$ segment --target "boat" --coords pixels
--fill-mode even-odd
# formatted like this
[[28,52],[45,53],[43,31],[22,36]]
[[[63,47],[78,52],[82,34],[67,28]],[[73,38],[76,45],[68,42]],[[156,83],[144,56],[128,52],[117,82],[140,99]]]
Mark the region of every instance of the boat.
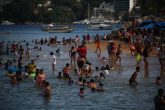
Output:
[[13,25],[16,24],[8,21],[2,21],[1,25]]
[[51,24],[43,24],[41,28],[42,28],[43,31],[46,31],[52,33],[68,33],[72,31],[73,31],[73,27],[65,25],[61,25]]
[[90,20],[86,19],[84,20],[82,20],[73,22],[73,24],[90,24]]
[[89,25],[88,29],[93,30],[110,30],[111,29],[111,25],[103,23],[93,23]]
[[113,23],[114,22],[106,19],[103,18],[105,17],[100,16],[98,17],[91,17],[89,27],[88,25],[88,29],[97,30],[110,30]]

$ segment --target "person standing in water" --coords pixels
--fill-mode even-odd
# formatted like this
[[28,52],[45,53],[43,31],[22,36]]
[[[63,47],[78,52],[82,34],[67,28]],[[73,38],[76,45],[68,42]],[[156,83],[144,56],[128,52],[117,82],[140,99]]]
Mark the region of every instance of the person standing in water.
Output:
[[44,96],[46,97],[50,97],[52,92],[52,89],[49,83],[50,82],[45,82],[45,83],[44,87],[45,85],[44,90]]
[[76,62],[76,55],[77,51],[76,51],[75,47],[72,46],[69,52],[69,55],[71,59],[70,65],[71,63],[71,66],[73,61],[75,66]]
[[101,54],[101,48],[100,41],[100,37],[97,33],[95,40],[96,44],[96,52],[95,50],[96,54],[98,50],[99,50]]
[[149,62],[147,60],[148,55],[149,57],[149,53],[148,46],[145,46],[145,47],[142,54],[143,54],[144,67],[145,73],[145,77],[148,77],[149,75],[149,68],[148,70]]
[[119,59],[119,63],[121,64],[121,56],[120,58],[121,50],[121,45],[119,44],[117,49],[116,56],[116,63]]
[[136,68],[136,71],[134,72],[129,80],[129,84],[132,85],[132,86],[137,84],[137,83],[136,79],[139,71],[140,71],[140,67],[138,65]]
[[54,53],[52,52],[50,52],[50,54],[52,57],[53,58],[52,67],[53,73],[55,71],[56,59],[56,57]]

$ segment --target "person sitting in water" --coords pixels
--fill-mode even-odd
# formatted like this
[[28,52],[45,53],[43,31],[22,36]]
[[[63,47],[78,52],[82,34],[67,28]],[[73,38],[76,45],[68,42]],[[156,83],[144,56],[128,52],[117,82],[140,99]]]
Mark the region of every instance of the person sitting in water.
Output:
[[89,84],[89,88],[93,88],[96,89],[97,87],[97,85],[93,79],[91,79]]
[[103,84],[104,83],[99,83],[99,85],[96,89],[96,91],[103,92],[104,91]]
[[95,82],[99,82],[99,77],[97,75],[93,78],[95,78]]
[[57,55],[61,55],[63,52],[62,53],[60,49],[57,49],[56,52]]
[[100,62],[105,63],[107,62],[106,58],[104,57],[102,57],[100,61]]
[[85,96],[84,95],[84,88],[80,88],[79,95],[81,97]]
[[106,70],[110,70],[110,69],[109,65],[107,65],[105,66]]
[[14,85],[18,83],[17,78],[16,80],[16,76],[11,76],[11,81],[10,81],[12,85]]
[[81,77],[79,77],[79,81],[76,83],[79,85],[83,85],[83,78]]
[[160,85],[161,83],[161,77],[158,76],[155,81],[155,84]]
[[83,79],[83,83],[82,86],[87,86],[87,82],[86,79]]
[[105,79],[105,75],[101,72],[99,76],[99,79],[102,79],[100,80]]
[[165,98],[164,91],[163,89],[162,89],[158,89],[158,93],[154,98],[155,110],[165,110],[165,99],[164,96]]
[[95,70],[98,71],[99,71],[99,67],[95,67]]
[[62,72],[59,72],[57,77],[58,79],[62,79]]
[[68,82],[68,84],[73,84],[74,82],[71,77],[69,77]]
[[102,65],[101,69],[103,73],[103,74],[108,75],[109,75],[109,71],[103,66]]
[[45,82],[44,95],[46,97],[50,97],[51,95],[52,89],[50,85],[49,86],[49,82]]
[[95,73],[98,75],[100,71],[99,67],[95,67],[95,71],[96,69]]
[[137,83],[136,79],[137,77],[138,72],[140,71],[140,67],[136,67],[136,71],[134,72],[129,80],[129,84],[132,85],[136,85]]
[[23,76],[21,72],[22,71],[17,71],[16,73],[16,77],[17,81],[22,81],[23,80]]

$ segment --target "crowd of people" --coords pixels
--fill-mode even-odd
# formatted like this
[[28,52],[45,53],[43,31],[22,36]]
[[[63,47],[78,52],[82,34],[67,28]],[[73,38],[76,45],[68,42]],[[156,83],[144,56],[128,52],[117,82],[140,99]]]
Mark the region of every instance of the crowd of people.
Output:
[[[104,91],[103,85],[103,81],[106,77],[106,75],[109,75],[111,69],[115,69],[117,63],[122,64],[122,59],[121,55],[123,51],[122,48],[123,45],[112,38],[109,39],[107,47],[108,60],[103,57],[100,62],[106,62],[107,60],[106,66],[96,67],[94,70],[94,66],[92,62],[89,62],[87,54],[87,50],[86,43],[90,44],[92,40],[91,36],[88,34],[83,36],[82,42],[78,35],[73,39],[71,38],[67,39],[63,38],[62,41],[58,41],[56,36],[48,39],[44,38],[32,40],[32,43],[36,45],[32,49],[29,42],[23,41],[18,42],[14,41],[4,42],[3,40],[0,44],[0,55],[12,55],[16,58],[8,60],[4,63],[1,60],[0,66],[7,70],[7,75],[10,79],[12,84],[14,85],[21,81],[25,79],[29,79],[35,82],[41,89],[41,94],[46,97],[51,96],[52,88],[50,85],[43,68],[38,68],[35,62],[39,58],[39,54],[34,58],[31,57],[32,51],[42,51],[42,45],[50,46],[54,48],[59,44],[66,45],[70,46],[68,58],[70,58],[70,62],[67,63],[59,73],[57,77],[59,79],[68,80],[68,84],[75,84],[79,85],[79,94],[81,97],[84,96],[85,88],[87,87],[91,89],[91,91]],[[124,43],[130,50],[131,55],[135,57],[137,63],[136,65],[136,69],[133,73],[128,81],[131,86],[135,86],[138,84],[137,77],[141,67],[143,60],[144,64],[144,68],[145,72],[144,76],[147,77],[149,76],[149,63],[148,57],[153,54],[158,55],[159,60],[160,64],[160,74],[155,78],[155,82],[157,85],[161,85],[161,79],[163,78],[165,70],[165,46],[160,43],[155,44],[155,36],[160,36],[159,30],[139,30],[133,25],[125,28],[118,31],[118,40],[123,39]],[[158,96],[156,96],[154,100],[155,102],[156,108],[159,108],[160,103],[165,109],[165,101],[163,88],[158,91]],[[62,54],[59,48],[55,51],[50,52],[50,56],[52,56],[52,60],[51,64],[53,72],[56,71],[57,57],[55,56]],[[100,54],[102,53],[101,46],[101,38],[98,33],[94,38],[93,41],[96,45],[96,50],[95,52]],[[71,78],[73,71],[78,78],[78,81],[74,81],[72,77]],[[26,64],[25,59],[32,62]],[[111,65],[108,63],[111,62]],[[157,109],[155,110],[161,110]]]

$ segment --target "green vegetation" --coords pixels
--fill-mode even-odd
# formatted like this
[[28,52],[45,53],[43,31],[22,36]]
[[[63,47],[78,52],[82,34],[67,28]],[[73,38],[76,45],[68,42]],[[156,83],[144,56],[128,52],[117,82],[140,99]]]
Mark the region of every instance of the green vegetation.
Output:
[[165,8],[164,6],[165,2],[165,0],[140,0],[140,3],[139,1],[141,8],[142,12],[142,16],[153,15],[154,15],[158,16],[159,14],[159,12],[161,8]]
[[[77,20],[81,20],[87,18],[88,16],[88,4],[90,4],[90,12],[92,16],[93,7],[98,7],[102,2],[106,2],[106,3],[114,1],[112,0],[52,0],[50,1],[52,2],[48,4],[47,2],[51,0],[13,0],[12,1],[12,2],[2,7],[0,21],[4,20],[8,20],[16,23],[35,22],[41,22],[48,23],[52,22],[59,23],[70,23]],[[142,11],[142,15],[157,15],[161,7],[163,7],[164,3],[164,0],[139,0]],[[116,16],[118,15],[116,14],[115,14]]]

